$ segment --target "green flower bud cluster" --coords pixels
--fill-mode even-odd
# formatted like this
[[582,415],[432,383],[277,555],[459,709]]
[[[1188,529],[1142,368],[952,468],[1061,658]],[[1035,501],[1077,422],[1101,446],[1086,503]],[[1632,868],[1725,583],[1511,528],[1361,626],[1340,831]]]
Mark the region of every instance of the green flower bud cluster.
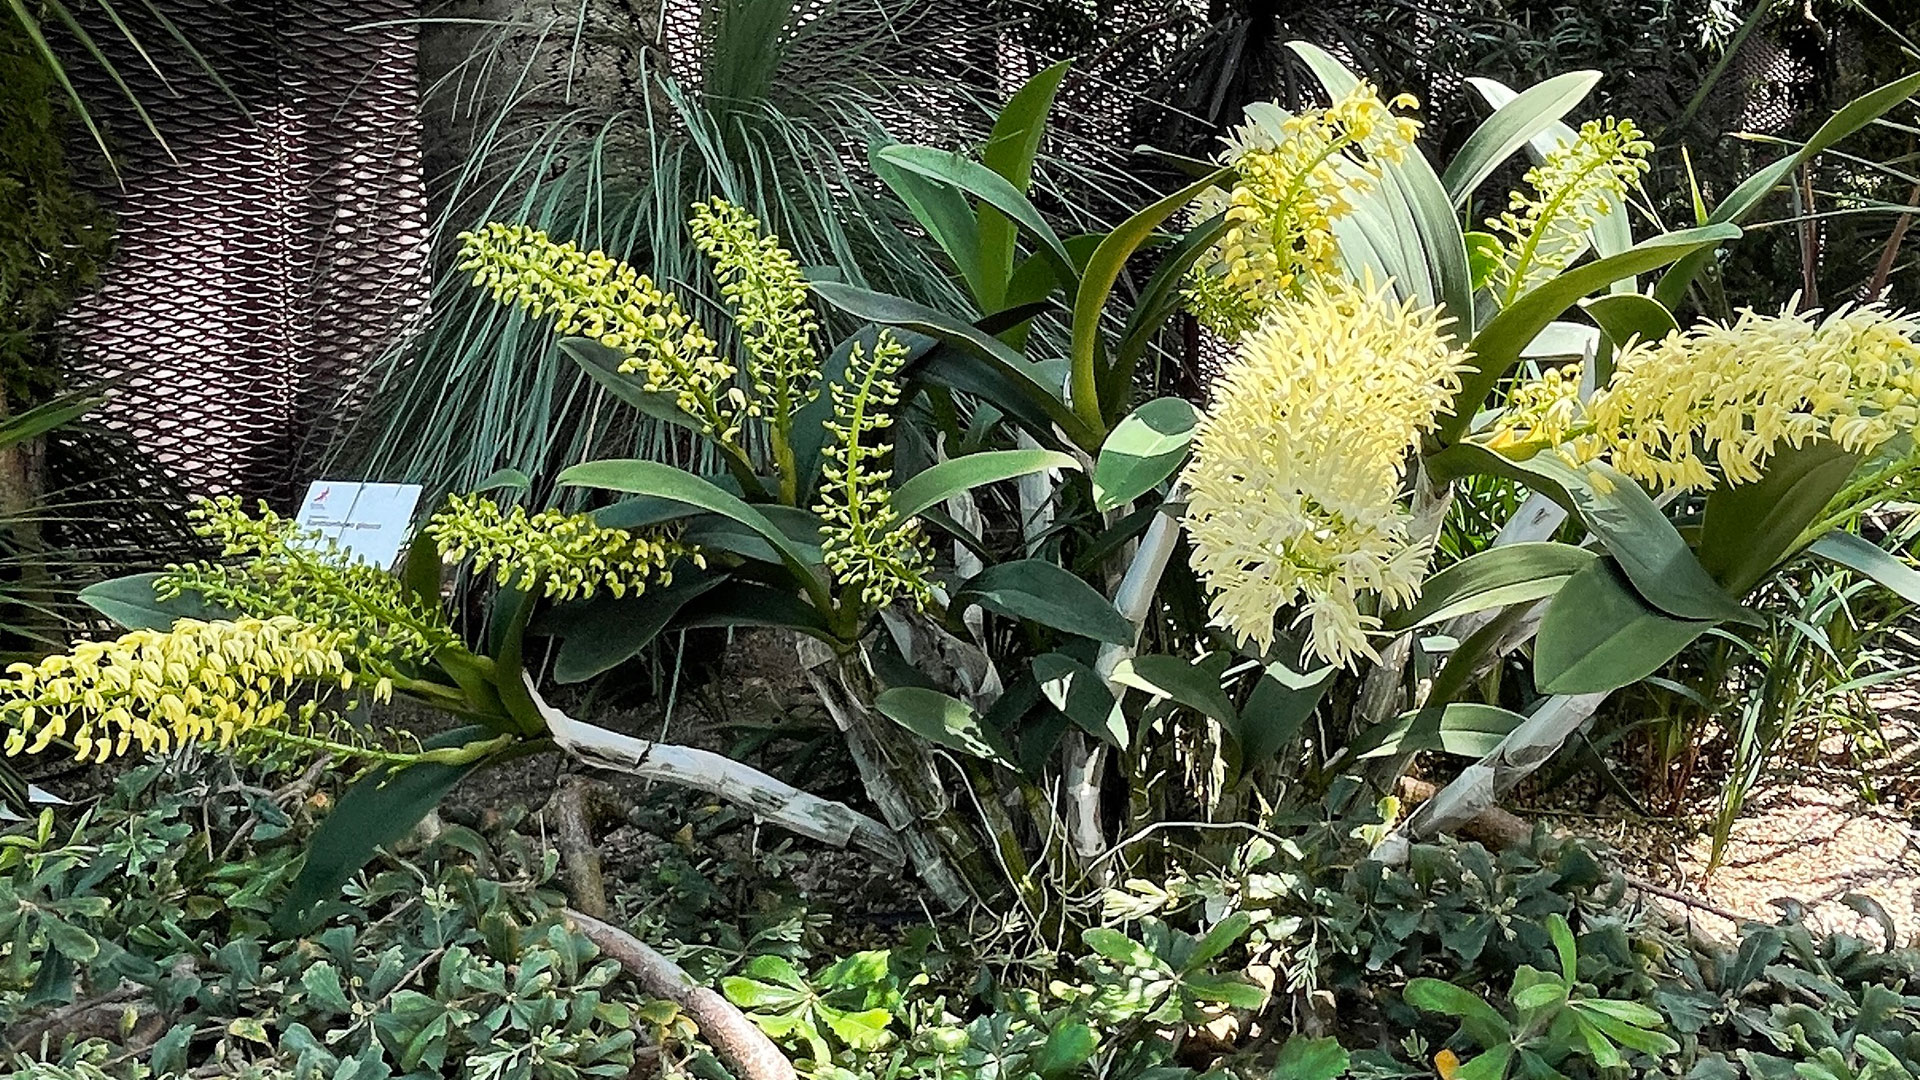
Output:
[[1563,271],[1587,249],[1587,234],[1611,201],[1622,199],[1649,167],[1646,157],[1653,147],[1632,121],[1610,118],[1583,123],[1575,139],[1550,152],[1522,178],[1534,193],[1512,192],[1508,211],[1488,220],[1489,229],[1503,237],[1505,255],[1492,280],[1505,305]]
[[439,607],[416,598],[387,569],[352,559],[333,541],[277,515],[263,503],[250,515],[234,496],[201,501],[187,514],[196,532],[220,545],[223,561],[171,566],[154,584],[156,596],[167,601],[192,592],[214,606],[249,618],[288,616],[340,638],[362,676],[384,680],[398,675],[403,667],[424,663],[441,650],[461,643]]
[[698,322],[682,310],[677,299],[630,266],[599,251],[584,251],[575,244],[554,242],[541,230],[495,222],[463,235],[461,269],[473,274],[476,285],[487,289],[496,301],[520,306],[535,318],[552,314],[558,334],[585,337],[630,354],[619,370],[641,376],[648,392],[672,394],[678,407],[701,424],[704,432],[730,444],[738,441],[740,415],[750,411],[744,394],[732,386],[736,369],[717,355],[715,342]]
[[822,548],[825,562],[843,593],[858,595],[865,606],[879,608],[902,596],[923,608],[932,591],[924,576],[928,560],[915,520],[902,521],[891,504],[890,469],[882,467],[888,452],[882,441],[868,446],[866,438],[884,433],[893,423],[892,409],[899,403],[900,390],[895,378],[904,364],[908,350],[891,335],[883,330],[870,351],[856,342],[849,357],[848,383],[832,385],[834,416],[826,425],[834,438],[826,445],[821,500],[815,509],[825,520]]
[[598,525],[590,515],[547,510],[530,515],[520,505],[504,512],[497,502],[480,494],[451,497],[426,527],[448,563],[470,560],[478,570],[492,569],[498,583],[522,590],[540,589],[546,597],[567,600],[591,596],[603,588],[616,598],[642,592],[649,581],[670,584],[673,564],[682,557],[704,569],[704,557],[697,549],[665,534],[649,535]]
[[689,227],[697,248],[711,260],[715,278],[753,363],[748,368],[756,404],[781,423],[818,396],[820,365],[812,341],[819,327],[807,300],[807,285],[798,263],[776,236],[760,234],[760,222],[742,209],[716,198],[694,205]]

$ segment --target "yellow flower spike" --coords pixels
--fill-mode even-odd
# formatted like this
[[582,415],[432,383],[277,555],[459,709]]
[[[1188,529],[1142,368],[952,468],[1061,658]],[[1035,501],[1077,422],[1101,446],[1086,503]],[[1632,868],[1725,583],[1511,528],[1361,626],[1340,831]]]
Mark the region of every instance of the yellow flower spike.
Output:
[[1414,118],[1396,115],[1393,109],[1417,107],[1410,94],[1385,102],[1365,81],[1328,107],[1274,120],[1266,114],[1232,132],[1220,161],[1235,167],[1239,175],[1231,192],[1209,191],[1195,201],[1196,221],[1224,213],[1230,226],[1221,240],[1195,263],[1184,292],[1190,308],[1208,329],[1232,338],[1251,330],[1276,304],[1298,296],[1311,281],[1338,276],[1340,251],[1333,223],[1352,212],[1355,197],[1377,184],[1382,163],[1398,163],[1410,154],[1421,123]]
[[822,555],[843,595],[858,595],[863,606],[878,609],[901,597],[922,608],[933,594],[924,576],[928,560],[917,519],[901,520],[890,501],[889,471],[881,467],[887,455],[885,432],[894,423],[890,408],[899,402],[900,391],[895,379],[906,358],[906,349],[889,333],[882,330],[871,351],[855,342],[848,360],[847,382],[831,387],[835,416],[825,424],[833,436],[823,450],[821,500],[814,509],[824,519]]
[[556,313],[556,333],[593,338],[610,347],[631,353],[620,370],[641,375],[649,392],[673,394],[679,407],[700,422],[707,433],[728,428],[730,414],[725,397],[736,370],[717,355],[717,346],[698,323],[683,312],[676,298],[626,264],[597,251],[583,251],[573,243],[556,243],[540,230],[495,222],[463,235],[461,268],[500,302],[518,304],[534,318]]
[[1216,384],[1215,399],[1196,433],[1193,457],[1182,476],[1191,493],[1184,523],[1193,546],[1192,565],[1209,587],[1214,624],[1264,649],[1272,645],[1276,612],[1299,602],[1313,653],[1336,664],[1376,655],[1367,637],[1379,622],[1359,609],[1367,592],[1401,605],[1416,596],[1428,562],[1428,541],[1412,534],[1412,514],[1400,501],[1405,462],[1419,439],[1451,401],[1465,357],[1452,345],[1438,310],[1395,302],[1384,289],[1313,283],[1299,301],[1281,306],[1242,341],[1239,355]]
[[1649,167],[1646,157],[1652,146],[1631,121],[1611,118],[1585,122],[1574,139],[1551,152],[1522,177],[1534,194],[1511,193],[1509,209],[1487,223],[1492,232],[1504,238],[1504,256],[1493,277],[1494,290],[1506,304],[1555,276],[1587,250],[1587,233],[1611,200],[1623,198]]
[[1730,324],[1706,322],[1657,342],[1638,342],[1616,354],[1614,375],[1583,406],[1576,400],[1571,369],[1517,387],[1494,430],[1493,447],[1510,454],[1509,446],[1535,440],[1551,445],[1575,464],[1605,455],[1616,469],[1658,489],[1706,490],[1758,480],[1778,450],[1825,439],[1855,453],[1868,454],[1914,427],[1920,413],[1916,374],[1920,372],[1920,319],[1872,305],[1838,311],[1823,318],[1811,313],[1762,316],[1748,309]]
[[[313,657],[339,659],[333,642],[321,631],[290,617],[207,622],[182,619],[168,631],[136,630],[109,642],[82,642],[69,653],[49,657],[29,671],[11,671],[0,682],[0,723],[10,728],[4,744],[8,754],[39,753],[63,737],[74,746],[77,759],[101,761],[137,746],[144,750],[205,737],[220,726],[226,741],[274,720],[276,711],[258,707],[262,690],[277,702],[295,691],[295,676],[335,685],[348,676],[343,662],[311,663]],[[210,657],[229,662],[236,651],[264,671],[282,671],[282,677],[263,677],[244,709],[235,703],[232,682],[210,671]],[[151,677],[127,678],[128,668],[154,671]]]

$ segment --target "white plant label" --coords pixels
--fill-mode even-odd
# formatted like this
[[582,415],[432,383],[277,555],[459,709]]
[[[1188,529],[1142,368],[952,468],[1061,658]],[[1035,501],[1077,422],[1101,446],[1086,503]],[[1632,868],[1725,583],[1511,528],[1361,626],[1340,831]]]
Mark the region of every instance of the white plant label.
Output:
[[409,537],[409,527],[422,490],[421,485],[318,480],[311,483],[297,515],[298,525],[335,540],[350,557],[384,568],[392,568]]

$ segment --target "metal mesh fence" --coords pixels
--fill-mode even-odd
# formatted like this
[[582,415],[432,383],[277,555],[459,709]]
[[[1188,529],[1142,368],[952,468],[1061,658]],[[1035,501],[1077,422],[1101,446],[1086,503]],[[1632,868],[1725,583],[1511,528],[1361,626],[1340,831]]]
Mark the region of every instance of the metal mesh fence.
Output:
[[87,92],[120,137],[123,186],[107,195],[119,219],[118,247],[99,288],[71,316],[82,348],[77,376],[122,379],[117,397],[100,413],[197,492],[279,496],[295,485],[353,402],[342,398],[360,368],[424,301],[426,280],[426,218],[420,165],[414,42],[415,0],[233,0],[222,5],[182,0],[160,6],[221,73],[225,89],[185,58],[157,50],[159,76],[132,55],[113,58],[159,126],[165,148],[147,135],[122,98],[95,68]]
[[[124,389],[104,414],[196,491],[278,496],[300,482],[351,411],[362,367],[424,312],[428,270],[428,194],[420,159],[417,0],[168,0],[159,6],[221,67],[231,90],[215,85],[181,58],[161,56],[166,86],[135,57],[118,58],[165,134],[172,156],[145,137],[123,105],[111,120],[124,139],[125,190],[111,196],[120,217],[120,246],[102,288],[73,315],[84,352],[80,375],[124,378]],[[1125,0],[1097,5],[1059,0],[1049,4],[929,3],[912,32],[939,41],[937,71],[917,97],[900,100],[884,118],[902,140],[941,141],[957,128],[944,120],[1009,91],[1058,55],[1079,56],[1054,120],[1073,135],[1064,146],[1111,148],[1113,160],[1085,163],[1090,174],[1166,131],[1170,114],[1147,99],[1186,76],[1169,74],[1169,60],[1206,31],[1209,6],[1189,0]],[[1756,33],[1737,56],[1715,113],[1750,131],[1781,132],[1820,107],[1818,51]],[[629,0],[597,0],[621,28],[656,26],[662,52],[677,76],[696,77],[702,48],[701,0],[668,0],[656,18]],[[640,72],[637,55],[616,51],[588,72],[611,94],[630,94]],[[573,11],[573,0],[473,0],[472,11],[494,17]],[[1458,71],[1421,60],[1430,93],[1459,94]],[[1427,49],[1433,14],[1456,0],[1441,1],[1408,24],[1415,53]],[[801,17],[837,17],[831,0],[805,0]],[[91,99],[111,106],[120,96],[97,76]],[[428,57],[424,68],[436,79],[449,67],[448,57]],[[1189,363],[1203,359],[1196,341],[1188,341]]]

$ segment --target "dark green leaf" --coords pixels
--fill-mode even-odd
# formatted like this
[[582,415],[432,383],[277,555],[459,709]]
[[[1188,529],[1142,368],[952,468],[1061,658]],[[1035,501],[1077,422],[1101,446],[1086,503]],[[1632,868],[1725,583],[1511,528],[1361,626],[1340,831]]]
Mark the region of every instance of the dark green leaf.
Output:
[[561,353],[572,359],[598,383],[618,400],[657,420],[683,428],[698,431],[701,423],[678,407],[674,393],[646,391],[645,380],[636,375],[621,372],[619,368],[630,356],[627,352],[609,347],[589,338],[563,338],[558,344]]
[[1089,260],[1074,299],[1069,384],[1080,415],[1088,417],[1118,404],[1099,400],[1102,373],[1097,368],[1101,319],[1108,299],[1127,262],[1166,220],[1186,207],[1191,200],[1230,174],[1222,168],[1135,213],[1103,239]]
[[1200,415],[1191,404],[1177,397],[1163,397],[1146,403],[1122,420],[1102,444],[1092,478],[1096,509],[1104,512],[1124,505],[1151,490],[1183,464]]
[[1124,750],[1130,741],[1124,715],[1118,708],[1113,695],[1090,667],[1063,653],[1051,652],[1034,657],[1032,671],[1043,695],[1055,708],[1088,733]]
[[1910,603],[1920,604],[1920,572],[1890,552],[1856,535],[1836,530],[1814,542],[1809,549],[1814,553],[1862,573]]
[[570,486],[583,486],[663,498],[685,503],[726,516],[747,526],[767,540],[799,579],[824,589],[807,558],[768,517],[750,505],[701,478],[669,465],[636,459],[612,459],[579,464],[560,473],[557,483]]
[[1613,281],[1664,266],[1688,253],[1739,236],[1736,225],[1715,225],[1655,236],[1619,254],[1581,264],[1526,292],[1480,329],[1469,344],[1471,355],[1452,414],[1443,425],[1440,436],[1447,442],[1457,441],[1483,402],[1537,334],[1581,298],[1609,286]]
[[1553,595],[1570,575],[1584,568],[1598,557],[1592,552],[1571,545],[1547,542],[1529,542],[1494,547],[1448,567],[1425,582],[1417,603],[1411,608],[1389,611],[1382,618],[1385,629],[1398,631],[1439,622],[1471,612],[1536,600]]
[[[878,158],[904,170],[949,184],[973,196],[1019,225],[1041,242],[1044,250],[1052,254],[1065,276],[1072,276],[1072,259],[1059,237],[1023,193],[1005,178],[986,166],[953,152],[933,147],[896,144],[878,151]],[[987,255],[986,238],[982,237],[983,264]],[[994,269],[983,265],[983,271],[990,275]]]
[[1501,106],[1469,136],[1445,171],[1442,181],[1452,205],[1464,206],[1473,193],[1512,154],[1578,105],[1600,79],[1600,72],[1583,70],[1565,73],[1536,84]]
[[892,493],[892,505],[902,519],[911,518],[951,497],[984,485],[1052,469],[1079,470],[1076,458],[1060,452],[1036,449],[979,452],[940,462],[906,480]]
[[595,677],[638,655],[689,602],[728,580],[725,574],[692,574],[684,567],[669,585],[653,585],[639,595],[617,598],[603,594],[579,603],[564,605],[550,613],[548,624],[558,624],[560,643],[554,659],[553,679],[563,684],[580,682]]
[[1136,656],[1120,662],[1112,677],[1116,684],[1141,690],[1159,698],[1166,698],[1211,718],[1230,730],[1236,727],[1238,718],[1232,703],[1221,686],[1221,678],[1227,657],[1217,653],[1190,663],[1185,657],[1155,654]]
[[1247,768],[1270,760],[1292,741],[1332,685],[1335,668],[1324,667],[1305,673],[1296,672],[1282,664],[1276,663],[1267,666],[1229,730],[1240,746],[1242,760]]
[[1678,531],[1637,482],[1598,460],[1575,467],[1550,450],[1516,464],[1522,471],[1546,477],[1570,498],[1574,510],[1613,556],[1640,595],[1660,611],[1679,619],[1715,621],[1732,619],[1756,624],[1761,620],[1726,593],[1700,563]]
[[[378,847],[395,842],[414,828],[461,780],[486,763],[484,758],[459,765],[419,763],[395,772],[382,766],[350,785],[309,839],[305,861],[274,921],[281,933],[296,933],[309,907],[335,896],[343,884],[371,858]],[[455,747],[491,737],[490,730],[472,725],[424,740],[427,748]]]
[[993,565],[964,583],[953,595],[952,609],[959,612],[972,603],[1004,616],[1028,620],[1063,632],[1115,644],[1131,644],[1136,630],[1109,600],[1073,574],[1049,561],[1029,558]]
[[163,601],[154,596],[153,585],[164,574],[155,572],[130,575],[94,584],[80,591],[77,598],[126,629],[168,630],[180,617],[205,620],[233,618],[238,614],[232,610],[207,603],[198,593],[186,592],[173,599]]
[[[898,326],[945,341],[985,361],[1000,376],[1008,393],[1048,416],[1079,445],[1090,451],[1098,446],[1099,437],[1067,407],[1059,393],[1040,378],[1035,365],[1001,341],[972,324],[916,302],[841,283],[819,281],[811,284],[815,294],[854,317],[886,326]],[[999,397],[992,399],[995,405],[1011,412],[1009,402]]]
[[1673,619],[1651,608],[1630,586],[1611,560],[1603,560],[1573,574],[1551,601],[1540,628],[1535,647],[1535,684],[1541,694],[1603,693],[1635,682],[1654,672],[1714,624],[1710,622]]
[[1477,759],[1492,751],[1525,717],[1505,709],[1479,703],[1455,703],[1439,708],[1427,708],[1406,713],[1395,720],[1377,724],[1365,730],[1344,753],[1343,760],[1365,760],[1421,751],[1441,751],[1458,756]]
[[882,692],[874,700],[875,708],[890,719],[932,743],[1012,768],[1013,754],[999,734],[984,723],[970,705],[940,692],[916,687],[896,687]]
[[1797,546],[1804,531],[1844,486],[1860,462],[1859,457],[1826,441],[1782,449],[1769,460],[1761,479],[1744,485],[1722,484],[1708,495],[1698,543],[1698,558],[1706,570],[1732,594],[1745,595]]

